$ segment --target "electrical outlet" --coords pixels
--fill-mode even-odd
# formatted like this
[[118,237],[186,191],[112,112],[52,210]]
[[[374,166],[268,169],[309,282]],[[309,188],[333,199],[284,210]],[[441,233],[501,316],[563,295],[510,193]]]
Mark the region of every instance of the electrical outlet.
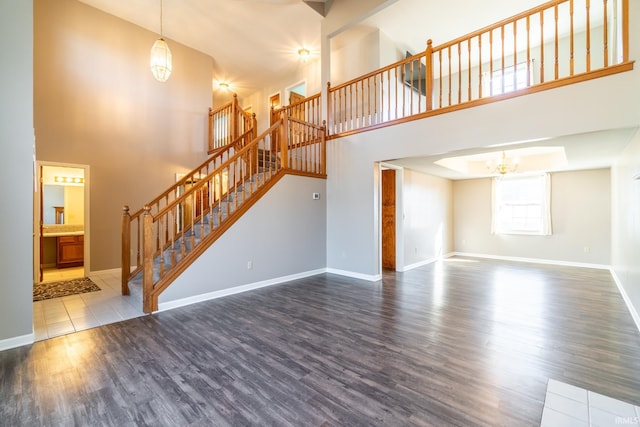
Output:
[[253,268],[253,263],[251,260],[247,262],[247,269],[250,270]]
[[312,194],[312,199],[315,200],[319,200],[320,198],[320,193],[315,192],[313,193]]
[[588,246],[584,246],[583,250],[585,254],[586,253],[590,253],[590,247]]

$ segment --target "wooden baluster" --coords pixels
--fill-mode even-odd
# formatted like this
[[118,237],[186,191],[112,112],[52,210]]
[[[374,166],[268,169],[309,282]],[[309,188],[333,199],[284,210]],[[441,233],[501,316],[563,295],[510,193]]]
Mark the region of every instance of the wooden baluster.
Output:
[[512,23],[513,27],[513,71],[514,69],[513,76],[513,89],[515,90],[519,89],[517,86],[517,46],[517,20]]
[[399,92],[398,85],[398,67],[394,67],[394,88],[395,86],[394,95],[395,99],[394,104],[394,119],[395,119],[399,118],[398,113],[398,90]]
[[570,25],[570,65],[570,73],[569,71],[570,76],[573,76],[575,72],[575,60],[574,56],[575,42],[574,19],[574,0],[570,0],[569,3]]
[[387,71],[387,120],[390,121],[391,119],[391,92],[392,94],[391,87],[391,69],[390,69],[388,70]]
[[527,83],[526,84],[528,88],[532,83],[531,78],[531,72],[532,68],[531,63],[531,54],[530,31],[530,16],[527,16],[526,19],[527,42],[527,62],[526,67],[527,79]]
[[559,75],[559,26],[558,28],[559,22],[558,6],[557,3],[554,7],[554,17],[555,21],[554,22],[555,28],[554,51],[554,79],[558,81]]
[[[505,75],[505,28],[503,24],[501,27],[501,83],[501,94],[505,94],[505,83],[504,79]],[[515,74],[515,69],[514,72]]]
[[153,260],[154,256],[153,241],[153,218],[150,212],[151,208],[148,206],[144,206],[143,223],[143,311],[146,313],[152,313],[154,308],[153,299]]
[[482,35],[478,35],[478,58],[479,62],[478,81],[478,97],[480,100],[483,96],[483,84],[482,65],[483,61],[482,54]]
[[378,106],[378,87],[377,82],[378,84],[377,73],[376,76],[373,76],[373,109],[372,121],[375,125],[378,121],[378,113],[379,115]]
[[213,132],[213,112],[212,108],[209,108],[208,121],[208,148],[210,152],[214,149],[213,143],[214,139]]
[[452,78],[451,51],[451,46],[448,46],[447,50],[448,58],[448,106],[451,106],[452,102]]
[[471,101],[472,99],[472,70],[471,51],[471,47],[472,39],[468,39],[467,42],[468,65],[468,81],[467,85],[468,85],[467,101]]
[[489,96],[493,96],[493,42],[493,31],[495,30],[491,29],[489,33],[490,51],[490,62],[489,60],[490,65],[489,82]]
[[629,62],[629,0],[622,0],[622,36],[623,62]]
[[141,217],[139,214],[136,218],[136,268],[142,267],[142,234],[143,234],[141,221]]
[[323,120],[322,124],[323,126],[321,133],[321,149],[322,151],[321,156],[322,154],[321,163],[321,171],[323,175],[326,174],[326,121]]
[[604,67],[609,67],[609,60],[608,37],[608,4],[607,0],[603,0],[603,21],[604,19],[603,25],[604,41],[603,39],[604,45]]
[[175,247],[176,239],[176,233],[177,217],[176,213],[177,209],[177,205],[173,205],[175,206],[170,210],[171,218],[170,225],[171,223],[170,242],[171,246],[170,247],[170,263],[172,269],[177,262],[176,255]]
[[288,149],[287,132],[289,125],[289,121],[286,115],[282,115],[282,122],[280,128],[280,138],[281,142],[280,146],[281,156],[281,168],[285,169],[289,169],[289,161],[288,157],[289,157]]
[[[353,85],[348,85],[349,91],[349,121],[352,125],[350,126],[353,126],[354,121],[353,102]],[[357,116],[356,119],[357,121]]]
[[439,56],[439,104],[438,108],[442,108],[443,104],[443,65],[442,67],[443,59],[443,52],[440,48],[438,52]]
[[459,41],[457,44],[457,51],[458,55],[457,59],[458,65],[458,103],[459,105],[462,101],[462,89],[461,87],[462,83],[462,71],[461,64],[462,60],[461,53],[461,45]]
[[543,83],[545,81],[544,70],[544,11],[540,11],[539,16],[540,14],[540,83]]
[[121,250],[121,291],[122,295],[129,295],[129,289],[128,284],[130,273],[130,255],[131,233],[130,227],[131,221],[129,210],[129,206],[125,205],[123,208],[123,213],[121,221],[121,235],[122,243]]
[[586,70],[587,72],[591,71],[591,28],[590,5],[590,0],[586,0]]
[[161,279],[164,275],[164,271],[165,267],[164,256],[163,252],[164,244],[161,237],[162,233],[162,225],[163,217],[159,217],[156,223],[156,232],[158,236],[158,245],[155,249],[154,257],[157,253],[159,260],[159,275]]

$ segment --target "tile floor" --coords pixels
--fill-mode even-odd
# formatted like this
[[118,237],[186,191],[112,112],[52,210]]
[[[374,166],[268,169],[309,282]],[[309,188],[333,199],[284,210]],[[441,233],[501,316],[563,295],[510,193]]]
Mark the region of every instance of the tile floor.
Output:
[[549,379],[541,423],[541,427],[603,427],[629,425],[640,426],[640,407],[555,380]]
[[[121,296],[120,291],[120,273],[116,269],[88,274],[90,278],[102,289],[99,291],[35,302],[33,306],[33,316],[35,340],[38,341],[132,318],[144,315],[140,299],[134,296]],[[52,271],[50,275],[44,275],[47,281],[73,278],[72,269],[59,270],[57,276]]]

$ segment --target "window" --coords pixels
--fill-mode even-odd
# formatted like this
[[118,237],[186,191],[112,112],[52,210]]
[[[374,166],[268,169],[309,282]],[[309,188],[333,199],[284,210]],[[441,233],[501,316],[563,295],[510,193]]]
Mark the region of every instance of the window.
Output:
[[489,77],[489,73],[484,73],[483,89],[483,93],[492,96],[510,92],[528,87],[531,84],[530,79],[530,68],[525,61],[514,66],[510,66],[503,69],[494,70]]
[[527,176],[500,177],[494,178],[492,188],[492,234],[518,234],[551,235],[550,200],[550,179],[548,174]]

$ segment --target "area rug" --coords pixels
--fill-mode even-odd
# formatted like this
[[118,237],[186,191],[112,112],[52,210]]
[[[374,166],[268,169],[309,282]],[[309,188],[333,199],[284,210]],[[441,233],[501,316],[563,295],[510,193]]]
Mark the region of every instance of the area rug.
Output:
[[92,281],[87,277],[82,278],[68,280],[35,284],[33,291],[33,301],[39,301],[90,292],[98,291],[101,289]]

